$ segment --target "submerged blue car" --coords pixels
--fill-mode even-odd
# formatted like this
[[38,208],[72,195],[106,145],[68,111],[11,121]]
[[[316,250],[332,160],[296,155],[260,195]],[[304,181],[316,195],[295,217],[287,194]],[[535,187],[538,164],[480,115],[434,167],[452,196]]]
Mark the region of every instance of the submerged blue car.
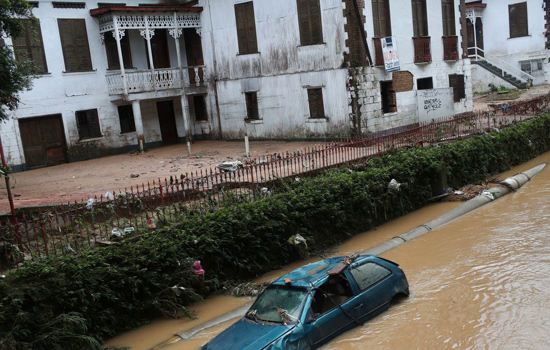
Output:
[[372,255],[351,255],[353,256],[332,258],[306,265],[293,271],[271,283],[264,292],[260,294],[245,316],[220,334],[204,346],[204,350],[233,349],[314,349],[346,331],[359,325],[379,314],[387,309],[391,300],[398,295],[409,296],[409,286],[405,274],[394,262]]

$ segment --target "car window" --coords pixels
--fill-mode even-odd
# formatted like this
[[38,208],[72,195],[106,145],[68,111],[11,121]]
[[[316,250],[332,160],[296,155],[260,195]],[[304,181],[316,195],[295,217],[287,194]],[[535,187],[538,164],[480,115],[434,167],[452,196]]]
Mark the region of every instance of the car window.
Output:
[[317,288],[313,296],[313,300],[309,310],[308,311],[310,316],[317,318],[321,315],[333,309],[339,304],[342,304],[354,295],[348,280],[341,275],[338,275],[330,278],[323,284]]
[[[283,321],[282,316],[287,321],[293,320],[299,318],[307,293],[306,289],[295,288],[284,286],[273,286],[266,289],[257,299],[250,309],[250,310],[255,311],[253,314],[255,318],[265,321],[281,323]],[[281,312],[286,312],[286,314],[290,316],[289,318],[285,315],[281,316]]]
[[350,272],[356,281],[360,289],[364,290],[375,284],[391,274],[391,271],[375,263],[371,262],[366,262],[368,263],[351,268]]

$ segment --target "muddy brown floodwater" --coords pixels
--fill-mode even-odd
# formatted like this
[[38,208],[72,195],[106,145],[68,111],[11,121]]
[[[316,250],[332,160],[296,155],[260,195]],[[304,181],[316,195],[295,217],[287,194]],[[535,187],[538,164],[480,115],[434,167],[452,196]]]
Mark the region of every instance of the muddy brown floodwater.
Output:
[[[391,306],[389,310],[360,327],[345,333],[322,348],[323,350],[354,349],[550,349],[550,231],[550,166],[517,192],[508,195],[411,242],[389,251],[381,256],[398,262],[406,273],[411,287],[411,297]],[[148,349],[170,338],[176,333],[186,330],[242,305],[249,300],[241,298],[215,297],[193,307],[197,312],[198,320],[162,320],[110,340],[106,346],[129,346],[133,349]],[[334,249],[334,255],[341,255],[370,248],[396,235],[403,233],[448,211],[460,203],[443,203],[429,206],[371,231],[358,235]],[[154,349],[197,349],[235,321],[235,319],[203,331],[191,339],[160,346]],[[501,179],[545,162],[550,163],[550,152],[499,176]],[[293,264],[261,277],[258,281],[269,280],[317,258]]]

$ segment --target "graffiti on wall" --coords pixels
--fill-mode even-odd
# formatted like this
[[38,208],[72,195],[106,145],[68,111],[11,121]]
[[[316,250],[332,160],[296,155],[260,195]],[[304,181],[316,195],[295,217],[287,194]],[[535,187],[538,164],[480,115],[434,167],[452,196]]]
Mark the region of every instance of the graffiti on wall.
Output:
[[419,121],[423,121],[430,120],[452,115],[454,114],[454,105],[452,88],[445,88],[443,89],[438,89],[418,90],[417,96],[418,98],[418,109]]

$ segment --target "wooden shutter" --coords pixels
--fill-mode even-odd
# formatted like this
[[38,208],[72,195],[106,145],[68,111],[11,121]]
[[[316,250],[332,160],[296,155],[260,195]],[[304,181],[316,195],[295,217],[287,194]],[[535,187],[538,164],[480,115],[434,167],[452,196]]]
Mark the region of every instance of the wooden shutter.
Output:
[[14,53],[17,61],[19,62],[23,62],[30,59],[36,67],[39,73],[47,73],[47,68],[40,25],[39,23],[34,23],[29,20],[21,20],[21,22],[23,29],[20,36],[12,39]]
[[311,28],[309,13],[309,0],[297,0],[298,10],[298,16],[300,32],[301,45],[311,45],[312,41],[311,33],[310,26]]
[[379,4],[379,0],[372,0],[372,11],[373,17],[374,37],[377,38],[383,37],[380,28],[380,15]]
[[456,90],[458,91],[458,96],[457,94],[458,100],[465,98],[465,88],[464,75],[457,75],[456,78],[456,86],[457,86]]
[[453,75],[449,75],[449,86],[453,88],[453,92],[454,102],[459,102],[461,98],[465,98],[465,84],[464,75],[460,75],[454,74]]
[[442,6],[443,28],[443,36],[455,36],[456,34],[455,26],[454,11],[454,0],[442,0]]
[[414,37],[419,37],[428,36],[427,16],[426,5],[426,0],[412,0],[413,20],[413,29]]
[[88,42],[85,21],[84,19],[58,19],[58,23],[65,65],[65,69],[67,72],[88,71],[92,70],[92,67]]
[[379,38],[384,37],[391,36],[391,26],[390,11],[389,0],[372,0],[373,14],[374,33],[374,37]]
[[235,7],[235,11],[238,43],[239,49],[239,54],[249,54],[258,52],[257,43],[254,11],[253,2],[246,2],[248,3],[236,4]]
[[85,110],[76,112],[77,125],[80,139],[84,139],[97,137],[101,137],[100,125],[99,124],[97,109],[93,109],[91,110]]
[[321,44],[323,43],[322,24],[322,15],[319,0],[297,0],[298,17],[300,33],[301,45],[310,45]]
[[310,16],[311,30],[312,44],[323,44],[322,25],[322,18],[320,6],[320,0],[309,0],[310,6]]
[[509,18],[510,38],[520,37],[528,35],[528,24],[527,7],[527,3],[527,2],[509,5]]
[[323,100],[322,92],[322,88],[316,88],[314,89],[308,89],[308,95],[310,114],[310,118],[325,118]]
[[247,113],[247,118],[250,120],[257,120],[259,119],[259,115],[257,99],[257,92],[249,92],[245,94]]

